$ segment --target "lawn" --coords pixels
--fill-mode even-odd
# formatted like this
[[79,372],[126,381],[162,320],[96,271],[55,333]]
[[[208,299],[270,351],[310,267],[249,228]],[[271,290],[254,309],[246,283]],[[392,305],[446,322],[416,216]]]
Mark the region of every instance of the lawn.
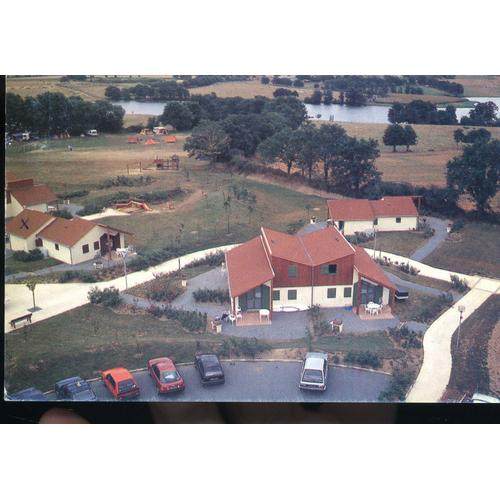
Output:
[[423,261],[432,266],[466,274],[476,274],[500,278],[500,226],[481,222],[468,222],[453,239],[449,238]]
[[47,258],[40,260],[28,262],[23,262],[15,260],[13,257],[10,257],[5,260],[5,275],[10,275],[15,273],[26,272],[31,272],[61,264],[61,262],[55,259],[51,258]]
[[[416,250],[425,243],[427,239],[423,232],[414,232],[390,231],[388,232],[381,232],[377,233],[376,242],[376,250],[392,253],[403,256],[408,257]],[[374,240],[373,240],[360,244],[362,247],[373,249],[374,247]]]
[[384,269],[393,274],[399,277],[404,280],[440,290],[444,292],[449,292],[452,288],[450,283],[445,281],[432,278],[418,274],[414,275],[406,273],[394,266],[384,267]]
[[172,356],[176,362],[192,361],[196,350],[220,344],[221,338],[209,334],[195,335],[186,332],[177,322],[169,320],[159,320],[147,314],[140,315],[119,314],[109,309],[88,304],[21,329],[17,333],[5,335],[6,369],[6,383],[9,390],[13,391],[31,386],[46,390],[52,388],[55,381],[68,376],[77,375],[88,378],[98,376],[100,370],[116,366],[125,366],[130,369],[145,367],[148,359],[161,356]]
[[409,294],[409,298],[404,302],[395,304],[394,312],[401,321],[416,321],[430,324],[442,314],[445,310],[451,306],[439,297],[418,292],[411,290]]
[[471,75],[461,76],[463,75],[457,75],[457,77],[450,81],[462,84],[464,87],[464,96],[475,97],[491,97],[500,96],[500,76],[486,75],[477,76]]

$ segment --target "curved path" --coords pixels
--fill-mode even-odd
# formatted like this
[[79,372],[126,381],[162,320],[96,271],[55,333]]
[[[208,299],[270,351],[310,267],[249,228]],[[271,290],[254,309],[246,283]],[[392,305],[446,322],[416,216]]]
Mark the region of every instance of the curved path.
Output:
[[447,236],[447,228],[450,221],[432,217],[426,217],[426,221],[435,232],[433,236],[422,246],[415,251],[410,257],[412,259],[418,261],[422,261],[444,242]]

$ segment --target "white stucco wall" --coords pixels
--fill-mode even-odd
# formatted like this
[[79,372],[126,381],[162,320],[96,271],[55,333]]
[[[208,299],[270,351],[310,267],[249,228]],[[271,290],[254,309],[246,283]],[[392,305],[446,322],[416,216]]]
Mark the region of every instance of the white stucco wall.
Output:
[[[9,237],[10,239],[10,247],[12,251],[24,251],[26,252],[35,247],[33,246],[31,249],[28,245],[28,240],[19,237],[11,234]],[[34,241],[33,240],[33,245],[34,245]]]
[[378,218],[378,222],[377,226],[375,226],[378,231],[402,231],[415,230],[417,227],[417,217],[401,217],[401,222],[396,224],[396,217],[385,217],[383,218]]
[[[273,308],[276,308],[280,306],[311,306],[311,297],[313,303],[321,306],[322,307],[343,307],[352,305],[353,299],[353,287],[342,285],[340,286],[314,286],[313,295],[311,295],[311,287],[298,287],[276,288],[272,291],[280,291],[280,299],[273,301]],[[297,300],[288,300],[288,290],[297,290]],[[330,288],[336,288],[336,298],[327,298],[327,290]],[[351,288],[351,297],[344,297],[344,288]]]
[[[94,242],[99,240],[102,235],[106,233],[104,229],[97,226],[90,231],[71,248],[73,261],[73,264],[77,264],[83,262],[93,259],[95,257],[100,255],[100,247],[98,250],[94,250]],[[89,253],[83,253],[82,246],[86,244],[90,245],[89,246]]]
[[45,248],[47,252],[48,256],[61,261],[68,264],[72,264],[71,255],[71,250],[69,247],[59,244],[59,251],[55,247],[56,243],[45,239],[43,239],[43,248]]
[[[352,235],[358,232],[373,231],[373,220],[364,220],[362,221],[358,220],[355,221],[344,221],[344,225],[343,234],[348,235]],[[339,229],[339,221],[335,221],[335,226]]]

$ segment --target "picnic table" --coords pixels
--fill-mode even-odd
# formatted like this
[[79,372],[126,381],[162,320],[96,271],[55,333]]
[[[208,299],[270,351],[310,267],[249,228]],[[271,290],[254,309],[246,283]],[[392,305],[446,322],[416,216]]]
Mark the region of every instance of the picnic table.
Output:
[[340,319],[332,319],[330,322],[332,332],[338,332],[339,334],[342,333],[343,325],[343,321]]

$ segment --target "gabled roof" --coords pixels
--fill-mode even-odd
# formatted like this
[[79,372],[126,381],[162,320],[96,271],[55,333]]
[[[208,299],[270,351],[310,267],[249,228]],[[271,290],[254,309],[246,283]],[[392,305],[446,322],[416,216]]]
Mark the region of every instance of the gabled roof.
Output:
[[95,222],[80,218],[74,219],[56,218],[37,235],[43,238],[70,247],[75,244],[90,231],[98,225]]
[[330,217],[337,221],[340,220],[346,221],[353,220],[372,220],[378,217],[403,216],[418,216],[418,212],[411,196],[387,196],[379,200],[355,199],[348,199],[328,200],[327,203]]
[[265,242],[269,245],[270,254],[275,257],[309,266],[316,266],[353,254],[354,250],[341,233],[333,226],[328,227],[309,233],[302,235],[291,235],[266,228],[261,229]]
[[340,232],[333,225],[326,228],[300,236],[306,250],[310,257],[312,266],[316,266],[345,257],[354,253],[354,249]]
[[24,209],[15,217],[6,224],[6,230],[8,233],[19,237],[25,239],[38,231],[53,218],[50,214],[38,211],[28,209]]
[[358,271],[359,274],[387,288],[394,290],[397,288],[395,286],[381,268],[368,254],[363,247],[355,246],[354,266]]
[[42,184],[40,185],[36,185],[10,189],[11,195],[23,206],[30,206],[38,204],[52,202],[58,198],[48,186]]
[[270,280],[274,277],[274,273],[272,269],[266,252],[264,248],[264,243],[261,236],[259,236],[230,250],[226,254],[226,261],[229,284],[229,289],[231,297],[236,297]]

